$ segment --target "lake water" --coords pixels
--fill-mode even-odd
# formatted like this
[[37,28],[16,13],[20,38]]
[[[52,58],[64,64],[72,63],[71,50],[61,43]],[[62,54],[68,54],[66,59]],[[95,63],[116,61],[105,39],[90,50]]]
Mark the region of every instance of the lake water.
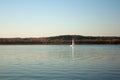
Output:
[[120,80],[120,45],[76,45],[73,50],[69,45],[0,45],[0,80]]

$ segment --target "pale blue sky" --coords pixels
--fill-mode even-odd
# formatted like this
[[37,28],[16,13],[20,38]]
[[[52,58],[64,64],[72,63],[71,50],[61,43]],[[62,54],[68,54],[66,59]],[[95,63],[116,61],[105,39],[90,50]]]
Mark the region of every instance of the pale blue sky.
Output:
[[0,0],[0,37],[38,37],[51,36],[71,34],[75,34],[87,36],[120,36],[120,0]]

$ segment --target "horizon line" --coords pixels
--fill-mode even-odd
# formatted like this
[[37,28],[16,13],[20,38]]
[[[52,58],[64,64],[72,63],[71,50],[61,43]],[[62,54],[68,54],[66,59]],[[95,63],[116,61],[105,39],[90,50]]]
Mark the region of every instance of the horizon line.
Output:
[[59,35],[49,36],[38,36],[34,37],[36,36],[32,37],[33,36],[29,37],[16,37],[18,36],[14,37],[0,37],[1,38],[45,38],[52,37],[65,36],[77,36],[90,37],[120,37],[120,36],[111,36],[113,35],[109,36],[111,35],[107,36],[100,36],[102,35],[98,36],[96,36],[90,35],[92,36],[87,36],[76,34],[75,35],[71,34],[67,34],[63,35]]

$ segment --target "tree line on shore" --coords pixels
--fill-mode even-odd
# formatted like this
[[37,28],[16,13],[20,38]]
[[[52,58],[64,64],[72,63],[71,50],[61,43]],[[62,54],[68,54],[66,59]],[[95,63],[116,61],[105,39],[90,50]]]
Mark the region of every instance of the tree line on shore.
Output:
[[71,44],[73,38],[75,40],[75,44],[120,44],[120,37],[101,37],[97,36],[99,37],[88,36],[74,35],[63,35],[59,36],[47,37],[33,38],[0,38],[0,44]]

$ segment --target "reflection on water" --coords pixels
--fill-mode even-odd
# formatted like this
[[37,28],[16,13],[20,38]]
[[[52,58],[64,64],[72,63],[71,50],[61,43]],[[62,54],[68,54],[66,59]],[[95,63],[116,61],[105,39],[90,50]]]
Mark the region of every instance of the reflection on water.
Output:
[[74,61],[74,47],[71,47],[72,53],[72,58]]
[[120,78],[120,53],[120,45],[77,45],[73,48],[72,48],[67,45],[7,45],[5,46],[1,45],[0,48],[0,80],[119,80]]

